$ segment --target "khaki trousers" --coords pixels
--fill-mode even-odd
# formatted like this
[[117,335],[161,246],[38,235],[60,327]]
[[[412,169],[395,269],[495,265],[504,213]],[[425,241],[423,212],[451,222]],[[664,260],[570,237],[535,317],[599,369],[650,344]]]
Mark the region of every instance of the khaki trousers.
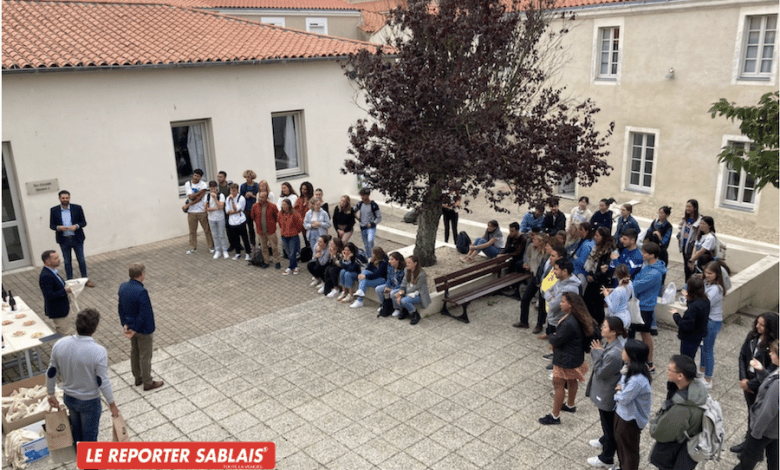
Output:
[[270,234],[262,234],[258,233],[257,235],[260,239],[261,248],[264,258],[267,256],[269,246],[271,247],[275,264],[280,264],[280,254],[278,248],[278,238],[276,233]]
[[153,334],[141,334],[136,332],[131,339],[131,353],[130,357],[132,374],[136,380],[141,379],[144,385],[151,385],[153,381],[151,371],[151,364],[153,349]]
[[191,213],[188,213],[189,237],[189,242],[190,246],[193,250],[197,248],[197,227],[199,222],[204,231],[209,249],[214,249],[214,243],[210,228],[208,221],[208,217],[206,212]]
[[67,336],[75,333],[75,328],[74,330],[72,318],[69,315],[64,317],[58,318],[51,318],[51,319],[55,326],[55,332]]

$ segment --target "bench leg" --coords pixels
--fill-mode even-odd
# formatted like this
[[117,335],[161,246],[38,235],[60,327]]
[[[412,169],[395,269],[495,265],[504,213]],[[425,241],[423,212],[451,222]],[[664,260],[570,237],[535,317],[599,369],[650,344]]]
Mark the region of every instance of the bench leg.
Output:
[[440,313],[443,315],[449,316],[457,320],[466,323],[470,323],[467,315],[467,309],[468,303],[462,304],[463,313],[459,316],[455,316],[450,313],[446,306],[446,301],[443,305]]

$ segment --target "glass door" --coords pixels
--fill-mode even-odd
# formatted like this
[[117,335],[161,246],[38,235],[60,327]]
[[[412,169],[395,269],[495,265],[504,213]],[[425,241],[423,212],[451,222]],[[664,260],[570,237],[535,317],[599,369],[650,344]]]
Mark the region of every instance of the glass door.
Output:
[[2,252],[3,257],[2,264],[3,271],[31,265],[26,231],[20,208],[16,177],[10,151],[10,146],[8,142],[2,142],[2,237],[3,241]]

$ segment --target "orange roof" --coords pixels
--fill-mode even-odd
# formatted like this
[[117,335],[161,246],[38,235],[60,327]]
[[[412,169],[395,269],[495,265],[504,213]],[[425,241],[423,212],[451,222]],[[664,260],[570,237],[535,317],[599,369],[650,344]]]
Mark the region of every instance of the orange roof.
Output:
[[213,8],[272,9],[302,9],[325,10],[359,10],[354,6],[341,0],[205,0]]
[[406,7],[408,2],[405,0],[374,0],[365,2],[355,3],[353,6],[361,10],[379,13],[386,13],[399,6]]
[[98,67],[252,62],[279,59],[301,59],[342,56],[376,46],[365,42],[321,35],[277,27],[203,11],[164,4],[41,1],[23,0],[4,0],[2,11],[2,70],[83,67]]
[[358,28],[368,33],[373,33],[378,31],[386,24],[387,20],[386,15],[369,11],[362,11],[362,23]]

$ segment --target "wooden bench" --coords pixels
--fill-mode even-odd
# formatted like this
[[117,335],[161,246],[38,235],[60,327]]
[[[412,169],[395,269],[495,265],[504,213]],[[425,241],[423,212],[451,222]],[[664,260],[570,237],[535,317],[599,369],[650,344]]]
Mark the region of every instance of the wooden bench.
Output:
[[[437,293],[444,291],[443,304],[441,314],[449,316],[465,323],[469,323],[467,308],[470,302],[483,296],[496,292],[532,277],[531,273],[504,273],[512,264],[512,254],[500,255],[495,258],[434,279]],[[449,289],[459,286],[473,280],[492,275],[496,276],[486,283],[457,293],[453,295],[449,295]],[[462,314],[454,317],[447,308],[447,304],[462,307]]]

